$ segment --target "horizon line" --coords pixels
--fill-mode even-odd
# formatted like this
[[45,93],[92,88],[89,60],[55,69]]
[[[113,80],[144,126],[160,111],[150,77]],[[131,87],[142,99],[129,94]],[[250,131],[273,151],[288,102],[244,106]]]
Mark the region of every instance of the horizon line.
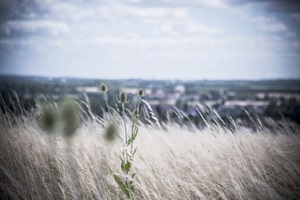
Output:
[[234,79],[236,78],[228,79],[215,79],[211,78],[187,79],[173,78],[175,79],[159,78],[151,78],[153,79],[147,78],[139,78],[135,77],[121,78],[116,78],[86,77],[70,76],[66,76],[60,75],[62,76],[57,75],[53,76],[41,75],[27,74],[7,73],[1,73],[0,71],[0,76],[4,76],[25,77],[39,78],[54,79],[64,79],[62,78],[69,79],[82,79],[91,80],[95,79],[100,80],[132,80],[153,81],[178,81],[183,82],[204,81],[300,81],[300,78],[292,78],[294,77],[288,78],[282,77],[272,78],[268,78],[248,79]]

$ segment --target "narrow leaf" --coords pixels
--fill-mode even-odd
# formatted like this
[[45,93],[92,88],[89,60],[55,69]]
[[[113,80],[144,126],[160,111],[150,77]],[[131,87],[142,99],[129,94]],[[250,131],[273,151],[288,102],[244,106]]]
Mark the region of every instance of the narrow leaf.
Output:
[[136,147],[132,155],[134,156],[137,150],[137,147]]
[[135,177],[136,173],[133,173],[132,178],[133,179]]
[[131,195],[126,186],[124,182],[116,175],[114,175],[114,178],[116,182],[119,186],[123,193],[130,199]]

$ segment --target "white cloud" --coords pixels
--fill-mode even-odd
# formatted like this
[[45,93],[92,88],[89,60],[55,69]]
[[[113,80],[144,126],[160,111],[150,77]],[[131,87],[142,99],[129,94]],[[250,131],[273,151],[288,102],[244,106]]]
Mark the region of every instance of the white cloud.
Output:
[[[152,38],[154,36],[174,36],[194,34],[218,34],[223,31],[218,28],[206,25],[194,19],[190,14],[188,8],[182,7],[150,7],[131,5],[116,3],[110,3],[98,8],[98,10],[102,17],[108,21],[112,21],[117,23],[119,27],[125,27],[129,25],[134,25],[134,27],[139,27],[140,30],[135,30],[138,32],[145,32],[141,34],[149,36],[153,32]],[[105,22],[101,24],[105,27]],[[109,23],[113,24],[112,22]]]
[[246,17],[249,21],[256,23],[258,28],[263,31],[279,33],[286,32],[287,34],[288,30],[288,29],[285,24],[284,24],[273,17],[268,17],[262,16],[248,17],[250,16]]
[[51,14],[58,18],[66,20],[72,19],[70,20],[80,20],[89,19],[94,17],[97,15],[96,10],[96,9],[92,7],[88,7],[86,8],[79,5],[73,4],[69,2],[69,3],[62,2],[58,2],[49,7]]
[[169,23],[164,23],[166,24],[162,24],[158,29],[154,30],[154,34],[158,35],[167,34],[165,35],[175,36],[179,34],[179,33],[173,25]]
[[27,47],[33,44],[34,42],[32,40],[28,39],[4,39],[0,40],[0,45],[3,46],[7,46],[11,47],[15,46],[19,47],[22,46],[26,47],[27,45]]
[[158,36],[180,36],[199,35],[214,35],[222,33],[222,30],[221,30],[217,28],[205,25],[195,21],[190,18],[188,18],[184,20],[158,20],[146,21],[147,24],[151,24],[155,26],[154,34]]
[[206,0],[197,0],[196,2],[205,6],[217,8],[225,7],[226,5],[226,1],[224,0],[208,0],[210,1]]
[[177,18],[184,18],[188,16],[187,11],[185,8],[177,8],[157,7],[145,7],[135,6],[117,3],[111,3],[103,6],[99,8],[100,13],[106,16],[109,15],[113,16],[130,17],[151,18],[155,18],[153,19],[160,18],[172,17]]
[[260,30],[270,32],[278,33],[287,32],[288,30],[286,26],[282,23],[276,22],[270,22],[272,23],[259,24],[258,27]]
[[200,37],[196,35],[174,36],[164,36],[148,38],[140,37],[134,34],[129,34],[127,35],[118,37],[114,36],[109,36],[89,38],[78,40],[71,40],[66,42],[63,46],[76,49],[77,47],[89,49],[96,49],[100,47],[106,47],[109,49],[133,49],[149,49],[145,52],[152,54],[154,53],[148,50],[154,48],[159,52],[165,49],[169,49],[170,52],[179,51],[185,51],[185,53],[190,54],[194,52],[202,51],[204,49],[214,49],[218,51],[226,50],[226,53],[244,51],[246,54],[250,49],[253,51],[267,51],[272,48],[272,52],[278,51],[279,52],[286,51],[286,49],[290,49],[296,44],[287,42],[278,37],[257,36],[255,37],[239,35],[214,37],[214,35],[204,35]]
[[222,32],[221,30],[217,28],[211,27],[198,23],[193,20],[190,20],[187,24],[186,29],[187,33],[195,33],[200,34],[198,33],[211,34],[218,34]]
[[6,27],[8,31],[8,33],[14,32],[29,33],[33,34],[44,33],[48,34],[52,36],[56,36],[61,34],[65,34],[70,32],[70,28],[65,23],[57,21],[45,20],[32,20],[28,21],[11,21],[7,22]]
[[[33,66],[43,65],[49,58],[57,60],[57,65],[64,66],[78,65],[78,69],[84,66],[104,66],[127,67],[135,65],[161,69],[167,66],[174,67],[191,66],[191,68],[215,66],[217,70],[219,66],[225,67],[236,66],[263,66],[264,62],[271,66],[278,61],[283,61],[285,56],[289,53],[299,52],[299,43],[286,36],[291,33],[286,23],[275,15],[271,15],[261,10],[257,10],[249,4],[236,7],[225,0],[118,0],[93,0],[89,1],[81,0],[72,1],[52,0],[41,0],[47,12],[42,14],[38,12],[33,13],[32,17],[26,17],[21,20],[10,21],[0,28],[0,34],[6,37],[0,39],[0,45],[13,49],[30,49],[30,55],[27,50],[29,64]],[[32,36],[19,39],[11,37],[14,33],[20,33],[13,36],[22,37],[23,35]],[[240,17],[236,17],[232,12],[237,12]],[[297,15],[290,15],[296,19],[300,17]],[[41,60],[38,64],[36,60],[37,56]]]
[[256,16],[248,14],[248,12],[244,10],[235,10],[234,13],[235,13],[241,17],[243,19],[255,24],[259,30],[267,32],[276,33],[284,33],[287,35],[293,35],[285,24],[281,22],[273,16]]
[[218,8],[222,8],[226,7],[228,3],[227,0],[145,0],[141,1],[141,4],[149,6],[160,7],[158,6],[171,7],[175,7],[173,6],[182,7],[189,7],[194,6],[201,7]]

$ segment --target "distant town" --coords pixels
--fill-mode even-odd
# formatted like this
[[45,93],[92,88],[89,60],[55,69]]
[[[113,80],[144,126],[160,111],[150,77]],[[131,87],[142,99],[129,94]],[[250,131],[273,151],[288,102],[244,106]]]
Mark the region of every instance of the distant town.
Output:
[[[272,80],[250,81],[239,80],[225,81],[202,80],[196,81],[186,81],[176,80],[172,81],[164,80],[142,80],[138,79],[118,80],[62,78],[31,77],[10,76],[0,76],[1,107],[2,111],[8,109],[15,113],[24,112],[35,107],[37,101],[44,100],[58,102],[67,95],[73,98],[79,102],[87,102],[94,114],[101,117],[105,111],[105,102],[101,93],[98,87],[102,82],[108,85],[109,91],[107,92],[109,104],[112,108],[118,110],[119,106],[117,100],[120,90],[124,91],[128,94],[129,102],[127,106],[132,110],[137,100],[135,95],[140,88],[144,88],[145,94],[144,99],[148,102],[161,124],[173,122],[185,124],[190,123],[199,128],[204,128],[208,123],[213,124],[220,124],[233,129],[239,125],[250,127],[254,129],[258,129],[260,124],[268,125],[277,121],[286,121],[300,124],[300,80]],[[13,102],[19,102],[24,110],[15,107]]]

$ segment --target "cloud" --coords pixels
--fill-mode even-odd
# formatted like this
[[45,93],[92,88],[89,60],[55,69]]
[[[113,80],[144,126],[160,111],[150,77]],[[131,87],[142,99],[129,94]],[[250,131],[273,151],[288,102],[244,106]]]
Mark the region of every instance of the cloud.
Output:
[[300,12],[300,1],[294,0],[269,0],[268,3],[268,9],[272,11],[276,11],[291,12]]
[[286,25],[281,22],[280,22],[274,17],[257,16],[251,17],[250,18],[249,16],[245,18],[252,22],[256,23],[258,28],[263,31],[271,32],[276,33],[288,33],[289,30],[288,29]]
[[[208,0],[210,1],[204,0],[140,0],[138,5],[144,7],[206,7],[217,8],[221,8],[226,6],[226,0]],[[118,1],[119,3],[122,1]]]
[[223,31],[215,27],[206,25],[200,21],[196,21],[190,14],[187,8],[183,7],[148,7],[133,5],[127,5],[116,3],[112,3],[102,6],[99,10],[101,15],[108,20],[112,20],[116,22],[121,25],[124,24],[132,24],[133,20],[136,26],[140,25],[140,29],[147,30],[147,35],[153,33],[157,36],[172,36],[190,34],[218,34]]
[[266,24],[262,24],[258,25],[258,28],[261,30],[271,32],[278,33],[283,32],[287,32],[288,30],[286,26],[284,24],[275,22],[275,24],[273,21],[272,23]]
[[299,23],[300,23],[300,13],[295,13],[291,14],[291,17]]
[[243,10],[238,10],[234,12],[241,17],[243,19],[255,24],[258,29],[265,32],[276,33],[284,33],[288,36],[293,34],[285,24],[277,19],[275,16],[268,16],[248,14],[248,12]]
[[110,15],[113,17],[119,16],[124,17],[129,17],[150,18],[164,18],[168,17],[179,18],[185,18],[187,17],[187,13],[186,9],[182,8],[178,8],[158,7],[143,7],[139,6],[122,4],[118,3],[111,3],[100,7],[99,10],[102,15]]
[[176,21],[172,21],[168,20],[164,21],[146,21],[147,24],[155,24],[157,28],[154,30],[154,34],[160,36],[169,36],[190,35],[194,35],[199,34],[203,36],[208,34],[213,35],[220,34],[223,32],[220,29],[202,24],[191,19],[192,20],[184,20],[180,22]]
[[240,5],[252,3],[257,3],[266,4],[267,6],[266,5],[267,10],[271,11],[282,12],[300,12],[300,1],[296,0],[226,0],[227,3],[233,5]]
[[65,34],[70,32],[70,29],[65,23],[57,21],[45,20],[35,20],[25,21],[13,20],[15,21],[10,21],[6,23],[5,28],[7,35],[12,34],[18,32],[25,34],[45,34],[53,36],[56,36],[61,34]]
[[[239,62],[240,66],[263,65],[260,60],[265,61],[270,67],[277,60],[282,61],[288,53],[298,54],[300,50],[297,35],[293,38],[286,36],[292,32],[291,25],[285,21],[283,17],[286,13],[271,11],[270,5],[278,5],[270,0],[174,0],[75,0],[71,1],[55,0],[16,0],[0,1],[0,52],[0,60],[6,60],[22,66],[40,66],[50,60],[57,60],[57,65],[64,66],[105,66],[127,67],[133,65],[161,68],[168,66],[191,66],[195,68],[200,65],[205,66],[232,66]],[[298,13],[292,13],[287,14],[289,20],[295,23],[299,18]],[[15,55],[11,52],[24,51],[24,56]]]
[[54,4],[49,8],[52,15],[53,15],[57,18],[63,20],[74,20],[78,21],[82,20],[89,19],[97,17],[96,7],[99,7],[92,4],[87,4],[89,6],[84,6],[85,4],[76,4],[68,2],[59,2]]

